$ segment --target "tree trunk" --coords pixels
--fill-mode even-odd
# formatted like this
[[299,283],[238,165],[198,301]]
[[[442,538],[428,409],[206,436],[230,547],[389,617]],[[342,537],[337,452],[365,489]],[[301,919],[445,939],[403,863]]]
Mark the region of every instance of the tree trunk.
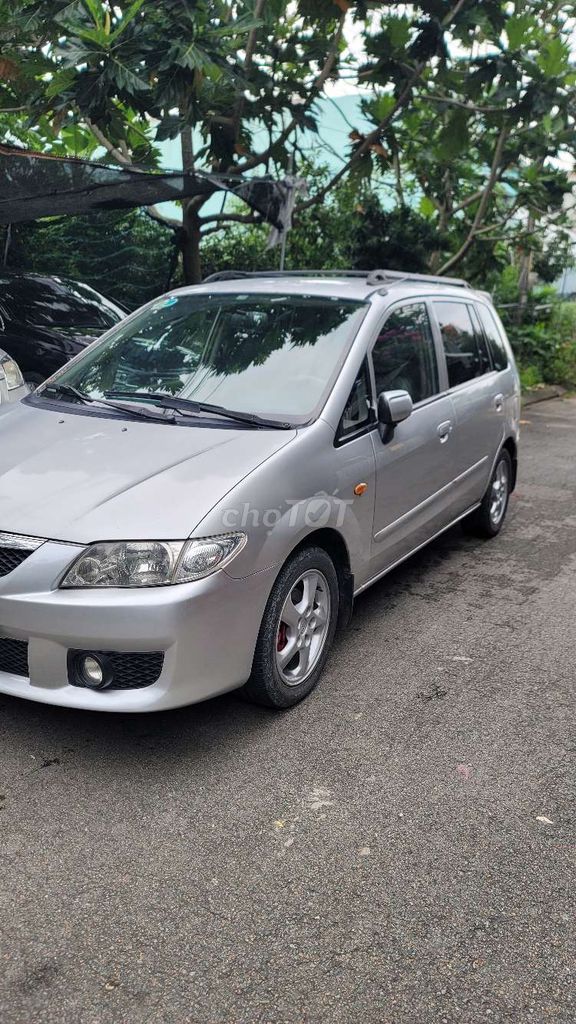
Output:
[[[530,289],[530,279],[532,267],[533,253],[531,245],[531,235],[528,235],[520,255],[518,287],[519,291],[519,300],[516,312],[516,321],[519,326],[523,322],[527,308]],[[531,210],[528,215],[527,224],[527,232],[534,232],[535,220],[534,215]]]
[[184,280],[186,284],[196,284],[202,281],[202,272],[200,252],[201,231],[198,213],[191,200],[184,204],[183,217],[182,249]]
[[[184,280],[186,284],[196,284],[201,282],[202,276],[200,253],[201,232],[198,211],[198,200],[191,198],[183,201],[182,255]],[[180,136],[183,172],[192,174],[195,168],[192,131],[190,127],[185,127],[182,131]],[[181,108],[181,116],[183,112]]]

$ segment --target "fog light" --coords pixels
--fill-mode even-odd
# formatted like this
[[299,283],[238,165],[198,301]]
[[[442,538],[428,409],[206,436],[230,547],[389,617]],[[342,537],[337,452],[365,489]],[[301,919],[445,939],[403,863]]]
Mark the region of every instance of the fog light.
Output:
[[104,671],[102,666],[98,660],[92,656],[86,656],[81,662],[80,668],[86,683],[91,686],[98,687],[102,685],[104,681]]
[[113,672],[110,660],[105,653],[85,651],[71,650],[68,654],[68,679],[72,685],[94,689],[103,689],[111,685],[113,677]]

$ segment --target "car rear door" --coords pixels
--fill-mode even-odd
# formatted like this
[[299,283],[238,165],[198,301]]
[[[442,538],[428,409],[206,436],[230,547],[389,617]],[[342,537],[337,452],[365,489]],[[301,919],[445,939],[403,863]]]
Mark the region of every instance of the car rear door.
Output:
[[376,488],[372,546],[374,576],[424,543],[453,520],[455,515],[453,487],[454,465],[452,456],[454,413],[451,399],[446,393],[444,368],[439,359],[439,349],[433,334],[427,300],[416,298],[397,303],[387,315],[370,353],[376,399],[380,392],[400,389],[408,391],[414,403],[412,415],[396,426],[392,439],[384,443],[377,429],[371,433],[376,465]]
[[495,370],[482,328],[473,302],[454,298],[433,300],[432,307],[436,325],[441,339],[446,361],[449,391],[455,416],[452,452],[455,479],[461,507],[464,508],[480,500],[487,486],[494,459],[503,439],[504,429],[503,395],[500,388],[499,375]]

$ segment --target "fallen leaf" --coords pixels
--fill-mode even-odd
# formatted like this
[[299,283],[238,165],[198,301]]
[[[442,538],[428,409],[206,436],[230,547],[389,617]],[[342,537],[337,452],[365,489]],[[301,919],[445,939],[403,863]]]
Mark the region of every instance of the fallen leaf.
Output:
[[537,816],[536,815],[536,820],[547,824],[555,824],[552,820],[545,816],[541,815]]
[[359,856],[366,857],[366,856],[370,856],[371,852],[371,851],[370,847],[366,846],[359,848]]
[[285,820],[280,819],[275,821],[274,822],[274,827],[277,829],[281,829],[283,828],[285,824]]

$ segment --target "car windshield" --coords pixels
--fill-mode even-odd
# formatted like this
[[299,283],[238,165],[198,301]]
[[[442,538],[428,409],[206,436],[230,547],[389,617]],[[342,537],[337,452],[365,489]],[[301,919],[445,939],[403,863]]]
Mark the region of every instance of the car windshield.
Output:
[[4,307],[11,319],[31,326],[63,328],[68,327],[106,330],[120,322],[122,318],[115,306],[87,285],[56,279],[38,279],[30,277],[0,277],[0,307]]
[[247,294],[179,294],[160,299],[123,324],[57,375],[58,383],[72,386],[89,398],[98,399],[117,391],[163,394],[269,418],[303,422],[309,420],[328,391],[369,306],[364,303],[329,297]]

